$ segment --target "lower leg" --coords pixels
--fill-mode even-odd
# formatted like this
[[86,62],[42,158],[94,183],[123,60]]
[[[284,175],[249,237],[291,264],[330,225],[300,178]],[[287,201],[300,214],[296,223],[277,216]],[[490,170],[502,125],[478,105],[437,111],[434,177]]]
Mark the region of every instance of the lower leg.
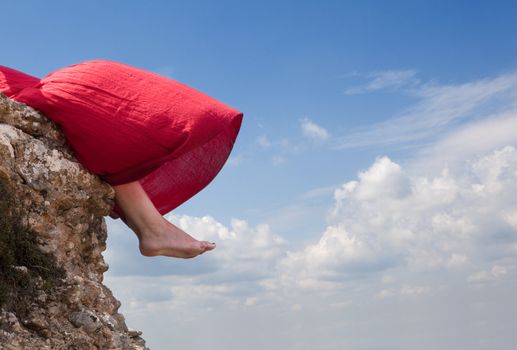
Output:
[[203,241],[198,241],[162,217],[137,180],[126,184],[112,186],[115,190],[116,196],[115,200],[124,213],[126,223],[135,233],[139,240],[139,247],[142,254],[146,256],[154,256],[161,255],[174,257],[189,258],[193,257],[211,249],[215,248],[215,244]]

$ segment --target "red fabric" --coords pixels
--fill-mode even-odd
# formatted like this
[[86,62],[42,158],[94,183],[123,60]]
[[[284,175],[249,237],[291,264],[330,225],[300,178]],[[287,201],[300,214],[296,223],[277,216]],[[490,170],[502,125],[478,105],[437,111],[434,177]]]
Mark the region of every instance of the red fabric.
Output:
[[[10,97],[42,112],[61,127],[79,162],[106,182],[116,185],[138,180],[159,212],[164,215],[190,198],[210,183],[220,170],[229,156],[241,125],[243,113],[201,92],[181,83],[148,71],[110,60],[93,60],[76,64],[54,71],[40,80],[0,65],[0,90]],[[116,204],[110,216],[125,219],[122,211]]]
[[39,83],[39,78],[34,77],[10,68],[0,65],[0,92],[4,93],[6,96],[11,98],[23,89],[28,87],[33,86]]

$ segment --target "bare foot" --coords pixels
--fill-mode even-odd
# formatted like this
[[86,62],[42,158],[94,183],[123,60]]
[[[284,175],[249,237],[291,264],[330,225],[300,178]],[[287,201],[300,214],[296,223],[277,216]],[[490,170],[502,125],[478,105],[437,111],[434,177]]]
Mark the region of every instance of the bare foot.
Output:
[[211,243],[206,241],[198,241],[168,221],[164,219],[162,224],[155,228],[146,232],[141,232],[140,237],[139,248],[142,255],[150,257],[155,256],[165,256],[181,258],[192,258],[207,251],[215,249],[215,243]]

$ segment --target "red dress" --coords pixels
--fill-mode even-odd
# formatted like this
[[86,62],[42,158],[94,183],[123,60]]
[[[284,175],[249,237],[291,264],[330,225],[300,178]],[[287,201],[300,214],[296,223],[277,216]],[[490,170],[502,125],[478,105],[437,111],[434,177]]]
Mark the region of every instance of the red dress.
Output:
[[[164,215],[190,198],[210,183],[220,170],[228,158],[240,128],[243,116],[241,112],[201,92],[169,78],[121,63],[108,60],[92,60],[69,66],[50,73],[41,80],[4,66],[0,66],[0,89],[6,96],[35,108],[60,126],[78,161],[86,168],[111,185],[122,184],[138,180],[159,212]],[[125,219],[122,211],[116,204],[109,216]]]

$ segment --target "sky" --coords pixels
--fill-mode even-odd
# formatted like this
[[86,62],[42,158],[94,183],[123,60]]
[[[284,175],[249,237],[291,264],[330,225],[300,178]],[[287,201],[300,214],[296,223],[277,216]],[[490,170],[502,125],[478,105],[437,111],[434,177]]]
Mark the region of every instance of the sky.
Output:
[[231,156],[217,177],[199,194],[164,217],[197,238],[217,242],[217,248],[192,260],[140,256],[137,238],[123,222],[106,217],[109,244],[103,255],[109,266],[104,282],[121,302],[128,327],[141,330],[150,349],[306,350],[507,349],[515,345],[517,268],[517,5],[514,1],[197,1],[90,1],[86,2],[52,1],[3,2],[1,64],[41,77],[62,67],[92,59],[110,59],[152,71],[191,86],[245,113],[243,123]]

